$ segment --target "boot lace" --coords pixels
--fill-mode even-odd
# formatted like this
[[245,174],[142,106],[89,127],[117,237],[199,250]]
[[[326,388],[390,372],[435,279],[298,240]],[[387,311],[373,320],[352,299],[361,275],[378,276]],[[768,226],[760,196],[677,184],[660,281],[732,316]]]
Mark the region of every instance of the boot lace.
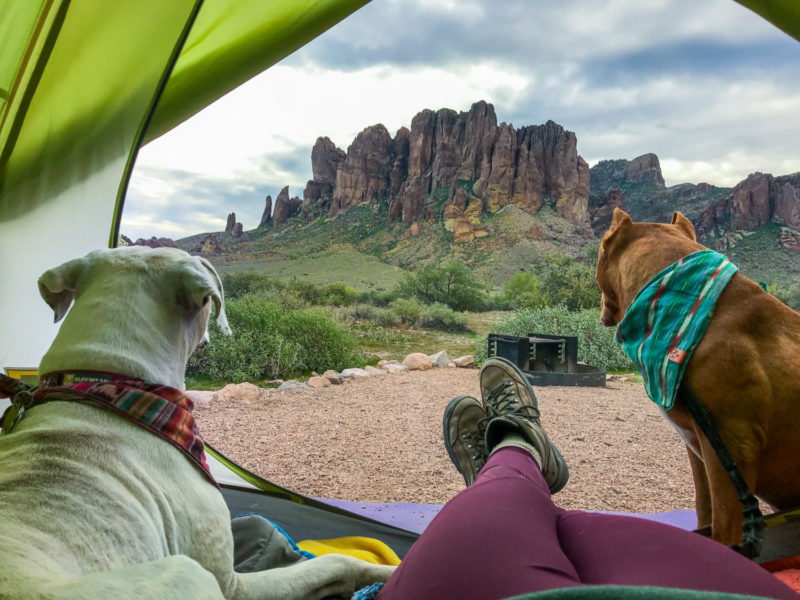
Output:
[[537,407],[522,403],[516,395],[513,382],[509,381],[505,381],[485,396],[484,401],[487,415],[479,421],[479,426],[483,420],[487,422],[483,425],[484,431],[489,420],[496,417],[503,416],[517,416],[524,419],[540,419],[540,412]]

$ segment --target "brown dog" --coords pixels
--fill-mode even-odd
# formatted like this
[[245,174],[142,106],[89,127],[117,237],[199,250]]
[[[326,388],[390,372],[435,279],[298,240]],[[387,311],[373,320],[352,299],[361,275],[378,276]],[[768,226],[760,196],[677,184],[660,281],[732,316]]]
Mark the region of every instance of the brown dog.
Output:
[[[718,299],[711,321],[686,370],[684,379],[708,411],[751,491],[778,510],[800,506],[800,316],[740,273],[735,273]],[[692,224],[679,212],[675,212],[671,224],[634,223],[624,211],[615,208],[612,224],[603,237],[599,252],[596,279],[602,293],[602,321],[607,326],[617,325],[641,288],[660,271],[687,255],[706,248],[697,242]],[[722,467],[713,448],[689,414],[679,398],[669,412],[663,411],[687,445],[695,485],[698,526],[711,525],[713,538],[725,544],[738,544],[741,540],[743,516],[741,503],[728,474]]]

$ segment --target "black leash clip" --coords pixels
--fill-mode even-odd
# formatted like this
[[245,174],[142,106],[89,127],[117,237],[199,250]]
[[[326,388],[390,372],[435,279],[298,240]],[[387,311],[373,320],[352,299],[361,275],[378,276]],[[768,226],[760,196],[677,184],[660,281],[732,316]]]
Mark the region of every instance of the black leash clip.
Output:
[[24,415],[24,412],[33,405],[34,397],[30,390],[22,390],[15,394],[11,399],[11,405],[4,413],[2,419],[2,431],[0,434],[9,434]]

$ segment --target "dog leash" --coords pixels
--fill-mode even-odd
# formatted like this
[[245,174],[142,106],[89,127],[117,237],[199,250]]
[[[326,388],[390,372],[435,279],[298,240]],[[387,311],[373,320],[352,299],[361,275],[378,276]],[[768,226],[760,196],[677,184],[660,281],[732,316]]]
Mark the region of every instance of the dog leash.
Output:
[[710,415],[686,382],[682,382],[679,388],[679,395],[687,407],[691,415],[713,447],[723,467],[728,474],[737,492],[738,497],[743,506],[744,517],[741,543],[731,547],[751,560],[759,556],[763,545],[764,531],[764,518],[759,508],[758,500],[754,497],[716,428]]
[[9,377],[4,374],[0,374],[0,398],[10,398],[11,404],[3,414],[0,420],[0,428],[3,434],[9,433],[22,417],[24,412],[34,404],[34,397],[31,391],[33,388],[19,380]]

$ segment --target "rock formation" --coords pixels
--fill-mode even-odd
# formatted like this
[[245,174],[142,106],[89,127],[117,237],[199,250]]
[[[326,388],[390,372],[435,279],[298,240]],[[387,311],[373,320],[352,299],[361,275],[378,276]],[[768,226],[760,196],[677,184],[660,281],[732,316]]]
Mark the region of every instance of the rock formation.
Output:
[[232,237],[237,238],[237,239],[242,237],[244,232],[242,223],[238,222],[234,225],[232,232],[231,230]]
[[329,211],[339,165],[346,157],[345,152],[340,149],[327,137],[318,137],[312,150],[311,160],[312,164],[312,180],[308,181],[304,193],[302,211],[309,216],[316,216],[316,213],[325,213]]
[[389,133],[384,126],[379,124],[367,128],[360,133],[349,147],[345,158],[338,165],[329,216],[334,217],[342,211],[352,206],[368,202],[377,197],[386,196],[389,184],[389,177],[395,157],[392,155],[393,141]]
[[771,175],[757,172],[749,175],[746,179],[735,186],[731,202],[732,228],[738,230],[751,230],[756,228],[770,220],[773,210],[770,198],[775,196],[774,179]]
[[775,185],[776,193],[773,218],[778,222],[787,226],[796,228],[800,228],[800,173],[797,174],[775,178]]
[[153,235],[150,239],[138,238],[135,242],[123,234],[120,238],[129,246],[144,246],[152,248],[169,247],[177,247],[175,242],[170,238],[163,237],[159,238]]
[[193,246],[188,251],[193,254],[213,254],[223,251],[219,241],[219,240],[215,234],[208,234],[196,241]]
[[289,186],[285,186],[278,195],[276,199],[273,217],[273,221],[275,225],[280,225],[290,218],[298,214],[302,203],[298,197],[289,198]]
[[623,210],[627,210],[623,193],[619,188],[611,188],[606,192],[600,195],[590,197],[589,206],[589,210],[591,217],[591,224],[592,228],[597,235],[602,235],[610,226],[613,216],[614,209],[619,208]]
[[[483,211],[494,212],[511,203],[528,212],[536,212],[545,202],[577,226],[588,225],[589,168],[577,153],[576,135],[551,121],[543,125],[522,127],[519,131],[506,122],[498,125],[493,105],[478,101],[466,112],[458,113],[449,109],[425,110],[413,117],[410,129],[401,128],[393,139],[383,125],[374,125],[362,131],[343,154],[328,138],[318,138],[312,153],[313,178],[304,191],[303,212],[308,215],[326,211],[333,217],[350,207],[377,199],[388,204],[388,221],[408,223],[442,217],[452,230],[458,220],[462,230],[469,221],[472,225]],[[635,174],[647,173],[652,164],[636,165]]]
[[273,203],[271,195],[267,195],[265,201],[265,207],[258,227],[268,226],[272,224],[272,207]]
[[236,223],[236,217],[234,212],[228,214],[226,225],[225,232],[231,232],[233,229]]
[[627,163],[624,169],[624,175],[627,180],[634,182],[642,182],[651,184],[657,187],[664,188],[665,184],[660,166],[660,162],[657,156],[653,153],[649,153],[638,157]]

